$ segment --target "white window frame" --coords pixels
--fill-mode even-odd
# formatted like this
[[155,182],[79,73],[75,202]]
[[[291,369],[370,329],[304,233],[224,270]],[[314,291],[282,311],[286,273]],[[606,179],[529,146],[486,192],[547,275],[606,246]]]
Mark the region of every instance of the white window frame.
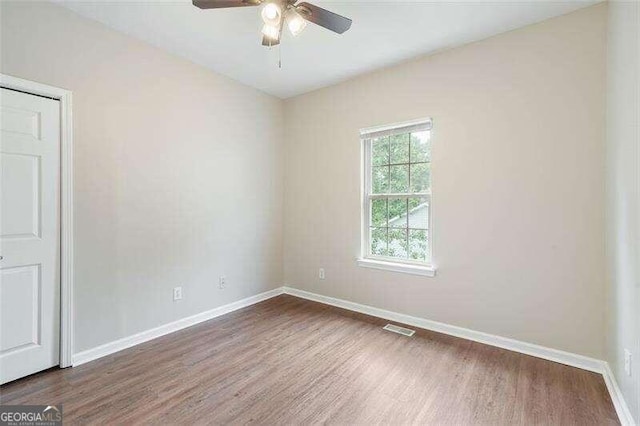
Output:
[[[361,212],[361,256],[356,260],[359,266],[396,272],[435,277],[436,269],[433,263],[433,221],[432,194],[433,180],[427,192],[417,193],[387,194],[372,194],[372,187],[371,142],[374,138],[387,135],[399,134],[427,130],[431,132],[430,137],[433,138],[432,121],[431,117],[422,119],[371,128],[361,129],[360,134],[362,158],[362,180],[361,191],[362,195]],[[412,195],[427,198],[429,207],[428,218],[428,237],[427,241],[429,257],[425,262],[371,254],[370,237],[371,200],[383,198],[384,199],[405,198]]]

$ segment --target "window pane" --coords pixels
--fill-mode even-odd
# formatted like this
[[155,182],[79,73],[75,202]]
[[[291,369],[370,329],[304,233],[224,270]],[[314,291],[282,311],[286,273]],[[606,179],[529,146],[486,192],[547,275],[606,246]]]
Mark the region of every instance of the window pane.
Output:
[[389,205],[389,226],[397,228],[407,228],[407,199],[392,199],[388,201]]
[[372,168],[372,193],[377,194],[387,193],[389,188],[389,166],[376,166]]
[[431,160],[430,151],[430,131],[424,131],[422,132],[411,133],[411,162],[428,162]]
[[395,135],[390,137],[390,160],[391,164],[404,163],[409,163],[409,134],[402,134],[400,135]]
[[374,199],[371,203],[371,225],[375,227],[386,226],[387,218],[387,199]]
[[429,217],[429,206],[426,198],[409,198],[409,220],[408,228],[428,229]]
[[370,242],[371,246],[370,248],[372,256],[373,255],[387,256],[387,228],[371,228],[370,238]]
[[389,237],[388,252],[388,256],[402,258],[407,258],[407,229],[389,229]]
[[425,262],[432,257],[429,251],[430,194],[431,184],[431,143],[429,130],[413,132],[397,129],[406,133],[376,138],[366,137],[364,142],[368,143],[369,158],[367,160],[369,166],[367,184],[369,198],[365,206],[369,224],[368,234],[369,246],[369,255],[396,259],[400,261],[411,261]]
[[382,165],[389,164],[389,137],[384,137],[382,138],[377,138],[372,140],[372,165]]
[[427,237],[427,231],[421,230],[409,230],[409,258],[413,260],[426,261],[427,257],[428,244]]
[[430,187],[430,163],[421,163],[419,164],[411,164],[411,192],[422,192],[427,191]]
[[390,193],[407,193],[409,189],[409,165],[401,165],[399,166],[390,166]]

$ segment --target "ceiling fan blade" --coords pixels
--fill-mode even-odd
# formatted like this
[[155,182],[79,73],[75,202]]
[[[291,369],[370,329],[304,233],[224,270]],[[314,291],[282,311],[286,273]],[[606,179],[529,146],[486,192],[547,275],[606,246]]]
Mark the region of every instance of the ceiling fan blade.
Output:
[[311,4],[310,3],[302,2],[296,6],[296,10],[300,13],[302,17],[311,22],[340,34],[341,34],[348,30],[351,26],[352,20],[327,10]]
[[275,46],[279,44],[280,43],[280,39],[276,40],[271,39],[266,36],[263,36],[262,41],[262,45],[270,47],[271,46]]
[[256,6],[260,4],[262,0],[193,0],[193,5],[199,8],[204,9],[227,8],[237,7]]

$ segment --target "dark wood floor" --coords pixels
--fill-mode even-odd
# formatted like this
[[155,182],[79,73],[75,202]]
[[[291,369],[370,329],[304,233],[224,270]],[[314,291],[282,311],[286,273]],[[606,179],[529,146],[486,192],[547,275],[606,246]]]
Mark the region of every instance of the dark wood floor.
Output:
[[408,338],[381,330],[386,321],[284,295],[72,369],[50,370],[0,387],[0,401],[4,404],[64,404],[65,423],[121,424],[126,423],[183,424],[299,424],[320,423],[343,424],[486,424],[558,425],[619,424],[601,375],[477,343],[423,330]]

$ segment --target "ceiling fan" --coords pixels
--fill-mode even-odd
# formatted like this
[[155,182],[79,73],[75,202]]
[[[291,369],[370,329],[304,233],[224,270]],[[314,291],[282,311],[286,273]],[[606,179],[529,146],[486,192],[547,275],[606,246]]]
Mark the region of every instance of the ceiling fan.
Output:
[[264,3],[261,13],[264,24],[262,31],[263,37],[262,46],[274,46],[280,43],[283,26],[286,20],[287,26],[292,35],[296,36],[305,28],[308,21],[335,32],[341,34],[348,30],[352,24],[352,20],[327,10],[306,2],[296,4],[298,0],[193,0],[194,6],[204,9],[258,6]]

